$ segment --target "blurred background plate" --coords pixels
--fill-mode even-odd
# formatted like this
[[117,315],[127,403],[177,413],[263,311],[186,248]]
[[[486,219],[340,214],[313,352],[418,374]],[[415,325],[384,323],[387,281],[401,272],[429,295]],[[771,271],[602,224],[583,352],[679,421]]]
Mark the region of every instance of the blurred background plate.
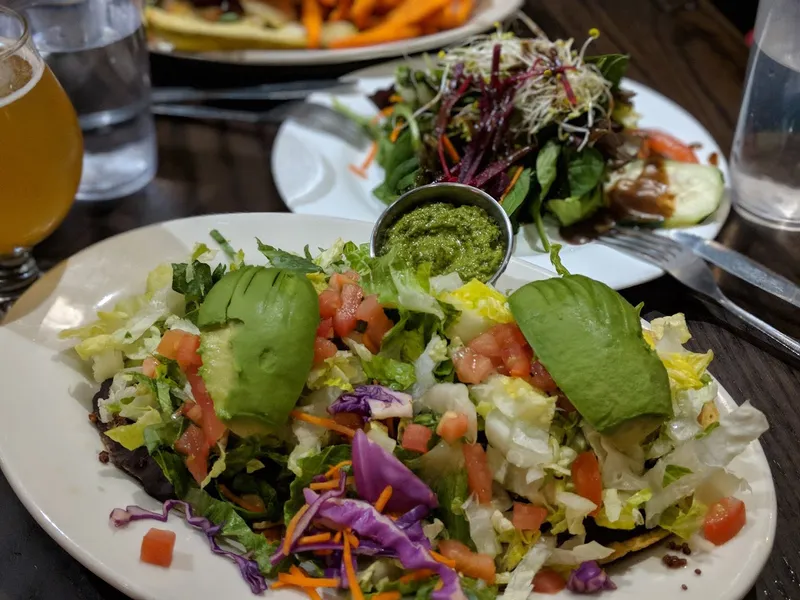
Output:
[[238,50],[189,53],[173,52],[167,43],[151,41],[149,46],[152,53],[199,61],[260,66],[304,66],[361,62],[407,55],[440,48],[463,40],[492,28],[496,22],[501,22],[508,18],[523,5],[523,0],[486,0],[479,4],[473,17],[463,26],[433,34],[412,39],[366,47],[334,50],[323,49],[271,50]]

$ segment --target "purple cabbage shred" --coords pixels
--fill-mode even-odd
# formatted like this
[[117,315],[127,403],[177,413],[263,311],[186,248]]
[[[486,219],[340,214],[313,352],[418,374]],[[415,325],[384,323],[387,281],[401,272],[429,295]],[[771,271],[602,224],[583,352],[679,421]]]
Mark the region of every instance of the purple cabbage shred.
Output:
[[567,583],[567,587],[570,591],[581,594],[590,594],[605,590],[614,590],[618,588],[611,580],[605,571],[600,567],[596,561],[587,561],[580,564],[570,575]]
[[345,412],[359,414],[365,423],[371,419],[382,419],[396,417],[411,417],[413,413],[411,396],[403,393],[394,391],[379,385],[366,385],[355,388],[353,392],[342,394],[328,409],[329,414],[335,414]]
[[260,594],[268,589],[266,580],[260,571],[258,564],[245,556],[224,549],[217,543],[216,538],[223,526],[215,525],[208,519],[194,515],[192,508],[188,503],[178,500],[167,500],[163,506],[163,512],[159,514],[134,505],[128,506],[124,509],[116,508],[110,513],[110,523],[117,528],[124,527],[133,521],[144,520],[154,520],[166,523],[170,512],[175,508],[182,508],[185,520],[189,525],[203,531],[209,541],[212,552],[225,556],[235,561],[243,577],[254,594]]

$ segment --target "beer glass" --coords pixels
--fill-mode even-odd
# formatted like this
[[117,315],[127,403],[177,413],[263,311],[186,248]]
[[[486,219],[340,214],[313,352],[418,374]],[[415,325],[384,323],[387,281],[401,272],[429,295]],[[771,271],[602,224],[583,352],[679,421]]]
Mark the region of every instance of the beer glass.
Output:
[[22,16],[0,5],[0,310],[19,295],[40,274],[29,249],[43,240],[62,222],[74,200],[81,176],[83,146],[81,132],[76,114],[67,96],[33,45],[27,23]]

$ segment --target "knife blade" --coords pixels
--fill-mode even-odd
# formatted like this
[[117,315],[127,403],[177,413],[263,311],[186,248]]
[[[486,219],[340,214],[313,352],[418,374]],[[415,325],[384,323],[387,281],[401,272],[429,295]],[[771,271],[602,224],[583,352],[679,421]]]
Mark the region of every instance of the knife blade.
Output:
[[791,304],[796,307],[800,308],[800,287],[789,280],[757,262],[732,249],[728,248],[713,240],[709,240],[682,231],[673,230],[665,232],[668,237],[691,250],[700,257],[727,272]]

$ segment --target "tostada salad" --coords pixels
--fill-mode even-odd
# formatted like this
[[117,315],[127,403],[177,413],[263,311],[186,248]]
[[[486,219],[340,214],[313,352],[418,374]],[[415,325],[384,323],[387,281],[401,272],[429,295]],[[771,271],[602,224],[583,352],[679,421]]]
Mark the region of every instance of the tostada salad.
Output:
[[[164,505],[161,513],[134,506],[113,509],[110,519],[117,528],[139,519],[162,520],[179,515],[207,536],[212,550],[234,563],[254,593],[281,588],[300,589],[316,600],[325,590],[349,593],[355,600],[527,598],[531,592],[595,593],[616,588],[603,565],[673,534],[694,548],[710,549],[735,537],[746,523],[745,505],[735,495],[748,486],[725,467],[768,427],[764,415],[747,403],[724,415],[716,408],[717,384],[706,371],[713,355],[684,349],[690,335],[682,314],[655,320],[643,331],[638,310],[606,285],[582,276],[565,274],[508,291],[453,274],[431,277],[427,265],[411,271],[391,254],[372,259],[366,246],[342,241],[314,256],[307,247],[303,257],[257,242],[270,266],[252,266],[217,233],[212,235],[229,257],[220,263],[206,244],[199,244],[186,262],[158,266],[148,277],[144,294],[124,300],[89,325],[65,332],[101,384],[90,416],[106,447],[100,458],[126,471]],[[141,559],[168,567],[175,535],[153,528],[143,539]]]

